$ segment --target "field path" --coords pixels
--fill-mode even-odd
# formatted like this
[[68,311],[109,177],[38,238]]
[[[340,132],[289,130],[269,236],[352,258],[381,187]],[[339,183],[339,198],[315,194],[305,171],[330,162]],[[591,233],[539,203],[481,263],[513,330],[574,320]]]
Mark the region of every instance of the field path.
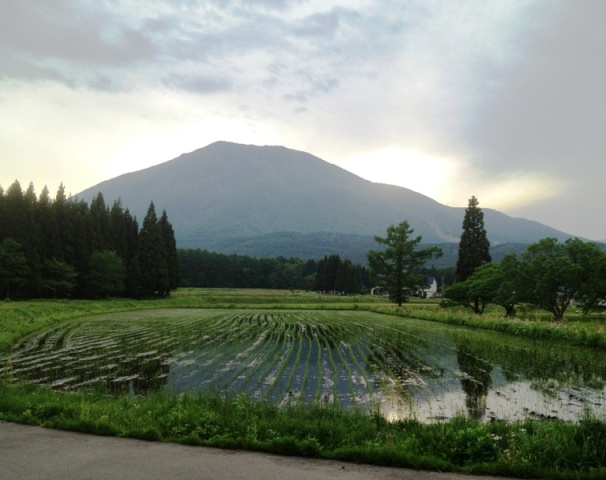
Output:
[[345,479],[350,480],[472,480],[497,480],[497,477],[481,477],[359,465],[342,462],[279,456],[260,453],[224,450],[92,435],[0,422],[0,477],[4,480],[32,480],[43,479],[82,480],[112,479],[147,480],[166,479],[245,480],[278,479],[301,480]]

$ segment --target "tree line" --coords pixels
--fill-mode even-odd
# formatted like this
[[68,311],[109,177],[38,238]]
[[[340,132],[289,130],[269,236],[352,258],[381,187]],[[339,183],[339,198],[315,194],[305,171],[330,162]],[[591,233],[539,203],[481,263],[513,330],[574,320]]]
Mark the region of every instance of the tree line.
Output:
[[110,207],[106,205],[102,193],[98,194],[90,203],[66,197],[64,185],[60,186],[55,197],[51,198],[47,187],[37,196],[32,183],[25,192],[16,180],[5,192],[0,186],[0,295],[9,298],[103,298],[112,295],[139,298],[168,295],[179,284],[179,269],[174,231],[164,210],[159,219],[152,201],[140,229],[135,217],[117,201]]
[[248,256],[223,254],[200,249],[178,249],[178,255],[181,277],[181,286],[203,288],[261,288],[310,290],[348,294],[354,294],[369,291],[369,278],[367,269],[337,255],[326,256],[318,261],[312,259],[306,260],[292,257],[288,258],[281,256],[269,258],[256,258]]
[[[549,312],[557,322],[563,320],[567,309],[574,304],[587,313],[596,308],[606,306],[606,252],[598,244],[574,238],[561,242],[554,238],[546,238],[528,246],[521,255],[509,254],[499,262],[492,262],[482,211],[476,197],[472,196],[465,211],[459,247],[454,283],[445,290],[445,297],[452,303],[468,307],[477,314],[483,313],[488,305],[498,305],[504,308],[506,317],[513,317],[519,305],[541,308]],[[423,265],[428,259],[440,254],[439,248],[434,247],[417,250],[421,237],[412,238],[413,230],[405,221],[398,225],[389,227],[385,238],[375,237],[376,242],[384,246],[383,250],[368,252],[368,258],[374,283],[388,289],[391,300],[400,305],[407,300],[406,292],[419,286],[422,278],[419,274]]]
[[492,263],[489,251],[490,245],[486,237],[482,213],[476,198],[472,197],[465,212],[457,266],[457,282],[446,290],[445,296],[455,303],[467,306],[479,315],[491,304],[503,306],[507,317],[515,316],[517,305],[528,305],[549,311],[555,321],[563,321],[567,309],[574,304],[587,313],[603,304],[606,299],[606,253],[598,244],[574,238],[561,242],[554,238],[546,238],[530,245],[520,256],[509,254],[497,263]]
[[32,183],[25,192],[16,180],[5,192],[0,186],[0,295],[5,298],[104,298],[110,296],[124,296],[139,298],[167,295],[177,287],[250,288],[299,289],[351,294],[367,292],[369,282],[367,269],[337,255],[330,255],[318,261],[295,258],[256,258],[240,255],[227,255],[198,249],[190,250],[177,249],[173,229],[164,210],[159,219],[152,201],[140,229],[137,219],[117,201],[109,208],[100,192],[89,204],[81,200],[67,197],[62,184],[53,199],[46,186],[38,197]]

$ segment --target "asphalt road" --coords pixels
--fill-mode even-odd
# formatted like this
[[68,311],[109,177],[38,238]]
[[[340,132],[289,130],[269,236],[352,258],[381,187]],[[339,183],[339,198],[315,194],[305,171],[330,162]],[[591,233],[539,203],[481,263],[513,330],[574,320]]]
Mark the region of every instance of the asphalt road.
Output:
[[184,479],[227,480],[279,479],[300,480],[346,479],[351,480],[473,480],[497,480],[496,477],[479,477],[352,464],[343,462],[289,457],[257,453],[206,448],[111,437],[106,437],[0,422],[0,479],[5,480],[28,480],[32,479],[65,480],[159,480],[163,479],[178,480]]

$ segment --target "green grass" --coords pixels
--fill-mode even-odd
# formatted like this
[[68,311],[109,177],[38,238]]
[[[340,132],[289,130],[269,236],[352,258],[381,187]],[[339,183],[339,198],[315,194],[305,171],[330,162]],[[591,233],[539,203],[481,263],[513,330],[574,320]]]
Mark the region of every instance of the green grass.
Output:
[[282,409],[266,403],[252,401],[245,395],[226,397],[218,393],[172,395],[161,393],[142,398],[130,397],[113,398],[87,393],[60,393],[33,386],[4,384],[0,389],[0,417],[4,420],[91,433],[226,448],[255,450],[280,454],[343,460],[389,466],[482,474],[570,479],[587,478],[603,478],[606,473],[606,424],[587,418],[578,423],[526,421],[512,424],[501,421],[485,424],[462,418],[428,425],[412,420],[389,422],[377,413],[347,412],[335,406],[310,406],[292,405]]
[[594,316],[570,315],[568,321],[560,323],[547,320],[545,316],[534,312],[524,318],[508,319],[497,313],[491,312],[481,315],[471,314],[468,309],[456,308],[441,308],[437,309],[421,308],[409,306],[402,309],[396,309],[382,306],[377,308],[370,307],[372,311],[410,318],[433,321],[478,329],[495,331],[520,337],[561,342],[579,346],[606,350],[606,318],[601,316]]

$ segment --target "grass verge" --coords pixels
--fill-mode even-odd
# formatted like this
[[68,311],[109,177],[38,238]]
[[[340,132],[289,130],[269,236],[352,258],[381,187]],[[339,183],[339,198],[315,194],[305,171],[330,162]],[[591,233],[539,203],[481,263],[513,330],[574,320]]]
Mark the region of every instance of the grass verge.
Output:
[[218,393],[174,395],[163,393],[142,398],[130,397],[113,398],[89,393],[61,393],[29,385],[2,384],[0,390],[0,419],[74,431],[225,448],[254,450],[280,454],[333,459],[380,465],[467,473],[512,476],[524,478],[593,479],[606,478],[606,427],[605,423],[586,418],[579,423],[526,421],[512,424],[500,421],[484,424],[463,418],[429,425],[412,420],[388,422],[378,413],[347,412],[336,406],[291,406],[282,408],[251,400],[245,395],[226,397]]

